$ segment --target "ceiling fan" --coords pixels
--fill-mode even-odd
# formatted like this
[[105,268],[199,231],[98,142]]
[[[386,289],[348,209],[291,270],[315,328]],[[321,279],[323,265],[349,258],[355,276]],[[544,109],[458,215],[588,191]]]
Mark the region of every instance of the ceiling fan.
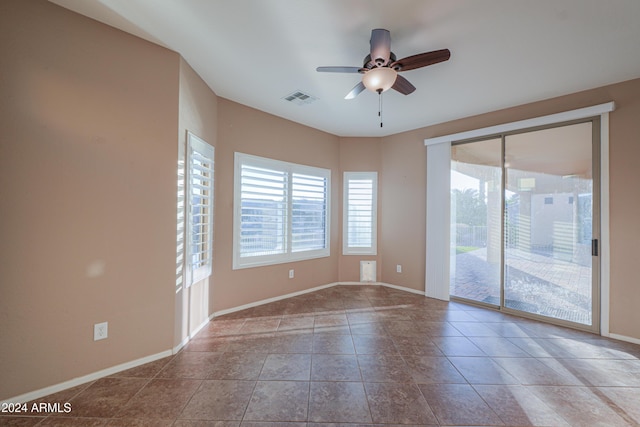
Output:
[[412,93],[416,88],[405,78],[397,73],[423,67],[446,61],[451,57],[448,48],[414,55],[397,60],[395,54],[390,49],[391,41],[390,32],[385,29],[373,29],[371,33],[370,46],[370,54],[365,57],[362,67],[334,66],[317,67],[317,72],[356,73],[363,74],[362,80],[346,95],[344,99],[353,99],[365,89],[368,89],[379,94],[389,89],[393,89],[405,95]]

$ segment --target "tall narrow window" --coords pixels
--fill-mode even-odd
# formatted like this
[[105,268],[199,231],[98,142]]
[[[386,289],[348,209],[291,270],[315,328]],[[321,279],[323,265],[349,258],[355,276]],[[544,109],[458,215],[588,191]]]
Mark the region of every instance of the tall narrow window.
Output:
[[234,254],[233,265],[234,269],[281,263],[327,256],[329,255],[329,232],[330,170],[284,162],[240,153],[235,154],[234,234]]
[[348,255],[362,254],[367,255],[377,255],[377,172],[344,172],[343,233],[343,254]]
[[214,148],[193,134],[188,133],[188,165],[187,188],[188,199],[187,248],[187,286],[210,276],[212,271],[214,187]]

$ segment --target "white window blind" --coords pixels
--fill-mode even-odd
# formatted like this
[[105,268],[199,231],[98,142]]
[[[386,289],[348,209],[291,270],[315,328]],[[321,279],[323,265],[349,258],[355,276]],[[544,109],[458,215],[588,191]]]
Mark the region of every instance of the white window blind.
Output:
[[377,255],[377,172],[344,172],[343,230],[343,254],[347,255],[356,254]]
[[241,186],[240,255],[245,257],[280,254],[286,251],[286,217],[287,195],[287,176],[286,172],[245,164],[241,164]]
[[210,276],[212,271],[214,195],[214,148],[193,134],[188,133],[188,170],[187,183],[188,205],[187,244],[187,286]]
[[329,256],[329,220],[328,215],[330,180],[330,170],[289,163],[240,153],[235,154],[234,228],[234,269],[287,262],[325,256]]
[[327,195],[327,191],[326,178],[319,176],[304,175],[292,173],[292,251],[296,252],[321,249],[325,248],[326,240],[326,230],[325,221],[327,217],[326,207]]

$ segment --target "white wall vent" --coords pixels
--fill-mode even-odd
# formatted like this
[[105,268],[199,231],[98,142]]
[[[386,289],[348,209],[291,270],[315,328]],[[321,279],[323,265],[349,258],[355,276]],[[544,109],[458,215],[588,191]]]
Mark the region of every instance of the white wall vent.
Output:
[[360,263],[360,282],[376,282],[376,261],[366,261],[362,260]]
[[304,93],[301,91],[296,91],[282,98],[286,101],[291,102],[297,105],[302,105],[309,104],[319,99],[311,95]]

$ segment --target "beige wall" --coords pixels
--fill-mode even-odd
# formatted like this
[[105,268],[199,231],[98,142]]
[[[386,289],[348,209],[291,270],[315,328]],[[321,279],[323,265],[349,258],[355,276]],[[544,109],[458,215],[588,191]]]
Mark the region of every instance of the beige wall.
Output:
[[[4,1],[0,7],[0,49],[2,53],[0,77],[0,248],[0,400],[167,350],[172,345],[175,275],[176,165],[179,55],[42,1]],[[109,339],[93,342],[93,324],[109,321]]]
[[[612,101],[616,102],[616,110],[610,114],[610,193],[611,279],[610,332],[640,340],[640,288],[637,276],[637,267],[640,263],[640,256],[636,246],[640,238],[640,198],[635,196],[638,192],[637,161],[640,157],[640,145],[637,140],[640,132],[640,79],[618,84],[428,127],[384,138],[382,145],[382,214],[383,218],[382,235],[382,278],[385,282],[423,290],[425,278],[425,235],[426,151],[423,144],[423,139],[551,114]],[[403,272],[400,276],[394,272],[397,263],[403,263]]]
[[[381,281],[381,241],[380,237],[382,216],[380,207],[378,211],[378,225],[377,229],[378,239],[378,248],[377,255],[342,255],[343,199],[343,185],[342,180],[344,172],[378,172],[378,181],[382,181],[381,170],[381,138],[340,138],[340,169],[339,176],[341,181],[339,198],[340,208],[338,215],[340,235],[338,250],[340,255],[339,260],[339,271],[338,276],[340,282],[358,282],[360,278],[360,260],[375,260],[377,269],[376,274],[377,281]],[[378,190],[378,199],[380,199],[380,184]]]
[[[212,301],[213,311],[227,309],[261,300],[336,282],[338,278],[340,190],[339,138],[221,98],[218,102],[218,145],[216,149],[216,192],[214,258]],[[331,256],[319,259],[237,270],[232,269],[233,227],[233,189],[234,155],[235,151],[274,159],[330,169],[332,173],[331,222]],[[288,269],[295,269],[295,279],[288,279]]]
[[[418,290],[424,291],[425,273],[426,160],[424,142],[418,133],[384,138],[382,144],[382,179],[380,183],[381,198],[380,205],[382,219],[380,241],[382,261],[381,272],[383,282]],[[402,265],[402,273],[396,273],[396,265]]]

